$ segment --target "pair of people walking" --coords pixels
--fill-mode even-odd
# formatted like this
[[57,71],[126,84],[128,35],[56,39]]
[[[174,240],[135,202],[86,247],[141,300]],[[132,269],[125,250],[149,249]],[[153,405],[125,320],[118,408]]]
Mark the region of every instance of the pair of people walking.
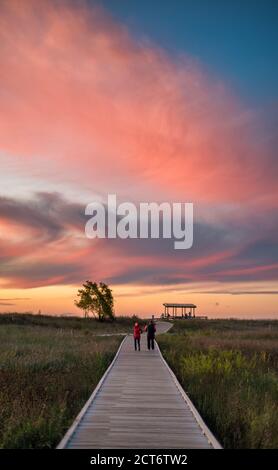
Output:
[[[152,349],[153,351],[154,347],[154,344],[156,329],[154,322],[152,320],[145,326],[144,330],[147,334],[147,344],[148,350]],[[138,351],[140,351],[140,343],[142,330],[137,322],[136,322],[134,326],[134,334],[133,332],[134,338],[134,342],[135,352],[138,348]]]

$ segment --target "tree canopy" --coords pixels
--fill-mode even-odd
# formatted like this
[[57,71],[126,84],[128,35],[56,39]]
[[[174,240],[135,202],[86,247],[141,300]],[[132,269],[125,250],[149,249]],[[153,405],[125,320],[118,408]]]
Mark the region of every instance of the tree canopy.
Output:
[[83,284],[83,288],[79,289],[77,295],[78,299],[75,301],[75,305],[79,308],[83,310],[85,317],[88,317],[90,313],[101,321],[108,319],[112,320],[115,318],[114,313],[114,301],[111,289],[106,284],[102,282],[99,283],[95,282],[87,281]]

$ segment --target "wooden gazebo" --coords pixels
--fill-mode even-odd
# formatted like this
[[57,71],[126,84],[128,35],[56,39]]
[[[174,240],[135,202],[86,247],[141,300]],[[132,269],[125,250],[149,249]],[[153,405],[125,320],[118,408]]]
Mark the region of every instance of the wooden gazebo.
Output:
[[198,307],[194,304],[190,303],[165,303],[163,304],[164,308],[164,317],[167,318],[195,318],[195,309]]

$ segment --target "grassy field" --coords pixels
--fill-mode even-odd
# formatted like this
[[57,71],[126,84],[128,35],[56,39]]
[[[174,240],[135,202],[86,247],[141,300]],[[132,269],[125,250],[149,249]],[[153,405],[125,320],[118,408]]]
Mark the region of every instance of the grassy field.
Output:
[[40,315],[36,315],[27,313],[19,314],[21,313],[4,313],[0,314],[0,326],[5,325],[35,326],[57,328],[55,329],[77,330],[81,330],[85,333],[100,334],[109,334],[126,333],[131,332],[134,322],[138,320],[136,316],[130,317],[126,317],[122,316],[116,317],[115,321],[111,322],[109,321],[101,322],[91,317],[89,318],[80,317]]
[[111,361],[122,339],[121,336],[96,337],[96,333],[113,333],[130,331],[133,320],[121,317],[113,323],[100,323],[91,319],[67,318],[12,314],[0,315],[0,448],[53,448],[59,441],[95,387]]
[[[75,317],[56,317],[15,313],[0,315],[0,448],[51,448],[55,447],[91,393],[111,361],[121,341],[121,336],[97,336],[103,334],[131,333],[135,318],[120,317],[113,323],[101,323],[95,320]],[[165,357],[206,422],[225,448],[278,448],[278,321],[196,320],[177,320],[169,333],[157,337]]]
[[207,424],[225,448],[278,448],[278,321],[216,320],[196,320],[177,320],[168,334],[159,336],[159,344],[166,359]]

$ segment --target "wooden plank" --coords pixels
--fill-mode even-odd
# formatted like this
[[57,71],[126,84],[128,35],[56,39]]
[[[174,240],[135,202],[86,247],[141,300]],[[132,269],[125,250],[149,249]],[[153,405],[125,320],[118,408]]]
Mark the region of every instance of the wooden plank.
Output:
[[[222,448],[209,430],[178,382],[174,374],[164,360],[157,345],[154,351],[147,351],[145,334],[141,340],[141,351],[134,351],[133,340],[132,336],[126,337],[121,346],[113,362],[92,395],[57,448],[137,448]],[[158,332],[166,332],[170,325],[165,322],[158,322]]]

